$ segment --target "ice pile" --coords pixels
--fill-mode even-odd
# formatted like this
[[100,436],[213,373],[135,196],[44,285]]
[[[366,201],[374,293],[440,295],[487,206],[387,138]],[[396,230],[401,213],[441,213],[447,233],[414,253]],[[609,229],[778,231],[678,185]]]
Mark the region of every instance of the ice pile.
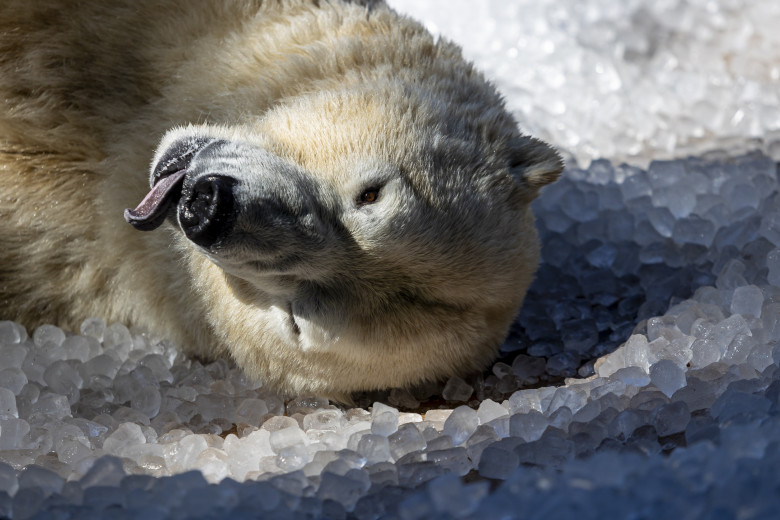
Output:
[[[258,518],[542,518],[773,518],[780,504],[780,346],[780,191],[771,135],[759,143],[751,138],[776,127],[778,66],[775,3],[680,0],[657,2],[542,2],[480,2],[433,13],[434,2],[413,4],[441,17],[442,31],[463,42],[491,77],[499,78],[511,106],[524,111],[529,123],[582,158],[603,157],[582,168],[571,162],[560,182],[545,189],[534,206],[543,243],[543,265],[497,362],[481,375],[416,388],[357,396],[356,407],[338,407],[314,395],[285,402],[223,360],[205,365],[184,357],[165,339],[90,318],[75,335],[47,325],[30,332],[11,322],[0,322],[0,518]],[[717,152],[663,161],[667,154],[728,142]],[[469,30],[456,28],[461,12],[469,12]],[[637,153],[642,160],[625,166],[619,159]]]
[[[500,516],[522,506],[545,517],[559,517],[585,506],[610,515],[642,508],[664,516],[688,513],[694,505],[707,515],[739,506],[748,491],[758,514],[778,505],[775,490],[780,478],[768,469],[780,459],[780,198],[776,164],[759,152],[734,157],[653,162],[647,170],[597,160],[586,169],[568,168],[561,182],[544,190],[536,208],[545,245],[543,268],[501,360],[482,376],[466,382],[453,378],[443,386],[391,391],[369,407],[339,408],[318,397],[301,397],[285,403],[223,361],[204,365],[179,355],[173,345],[119,325],[88,318],[77,336],[46,325],[29,334],[16,323],[0,322],[0,510],[0,514],[25,519],[40,511],[100,515],[115,507],[131,516],[253,515],[260,511],[309,517],[406,518]],[[438,409],[430,394],[450,401]],[[678,498],[666,500],[672,485]],[[560,385],[538,386],[557,379]]]
[[[429,29],[461,44],[467,57],[474,59],[497,83],[522,126],[573,153],[583,163],[592,158],[669,158],[684,153],[699,153],[714,146],[743,147],[750,139],[774,134],[772,141],[780,140],[780,31],[780,3],[771,1],[693,0],[689,1],[605,0],[488,0],[477,2],[466,0],[391,0],[392,6],[423,21]],[[777,142],[772,144],[774,158],[780,158]]]

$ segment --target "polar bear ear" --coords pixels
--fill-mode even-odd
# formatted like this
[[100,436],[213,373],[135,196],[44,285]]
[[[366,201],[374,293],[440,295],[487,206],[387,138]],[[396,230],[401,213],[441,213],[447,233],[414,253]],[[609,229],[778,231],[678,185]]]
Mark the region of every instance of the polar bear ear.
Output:
[[556,180],[563,167],[563,162],[559,154],[550,146],[538,139],[528,136],[521,136],[513,141],[509,161],[510,172],[518,184],[524,198],[530,200],[536,197],[540,188]]

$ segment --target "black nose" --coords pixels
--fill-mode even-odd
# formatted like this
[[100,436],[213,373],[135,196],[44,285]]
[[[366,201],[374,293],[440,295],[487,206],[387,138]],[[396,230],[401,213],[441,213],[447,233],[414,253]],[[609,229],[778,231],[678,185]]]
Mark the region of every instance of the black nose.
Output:
[[235,202],[233,192],[235,179],[214,174],[198,179],[187,193],[183,194],[178,210],[180,226],[188,238],[196,244],[207,248],[212,246],[223,236],[227,234],[235,218]]

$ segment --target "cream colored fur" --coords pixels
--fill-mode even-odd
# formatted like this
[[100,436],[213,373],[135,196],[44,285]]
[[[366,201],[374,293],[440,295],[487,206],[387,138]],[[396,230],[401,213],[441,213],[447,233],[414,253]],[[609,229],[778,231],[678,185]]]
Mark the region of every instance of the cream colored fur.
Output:
[[[93,315],[154,330],[199,356],[229,355],[249,374],[286,393],[317,393],[344,400],[353,391],[407,385],[480,369],[492,359],[517,311],[538,263],[538,244],[528,204],[562,169],[557,155],[545,144],[520,134],[494,88],[462,58],[455,44],[434,40],[418,23],[398,15],[380,2],[205,0],[50,1],[4,0],[0,6],[0,118],[0,307],[2,318],[19,320],[30,327],[49,321],[75,329],[83,318]],[[343,234],[314,251],[300,251],[305,261],[294,273],[251,271],[242,253],[208,252],[188,241],[172,221],[152,233],[133,230],[122,218],[122,209],[134,207],[149,189],[149,167],[177,137],[194,135],[216,137],[258,150],[310,178],[328,197],[310,201],[327,207]],[[366,208],[353,207],[356,193],[377,174],[386,182],[378,202]],[[263,175],[248,159],[242,170],[250,181]]]

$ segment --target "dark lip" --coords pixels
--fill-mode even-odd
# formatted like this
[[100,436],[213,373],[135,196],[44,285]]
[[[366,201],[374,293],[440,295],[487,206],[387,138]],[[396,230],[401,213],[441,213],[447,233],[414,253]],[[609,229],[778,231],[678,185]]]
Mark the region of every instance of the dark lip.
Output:
[[[167,218],[170,208],[177,205],[181,197],[182,186],[187,174],[186,169],[178,169],[159,176],[155,181],[151,190],[135,209],[126,209],[124,213],[124,219],[136,229],[142,231],[150,231],[159,227]],[[158,185],[172,176],[177,177],[162,186]]]
[[150,182],[152,188],[163,179],[188,168],[195,156],[207,146],[213,142],[213,138],[198,136],[188,136],[177,141],[170,145],[156,164]]

